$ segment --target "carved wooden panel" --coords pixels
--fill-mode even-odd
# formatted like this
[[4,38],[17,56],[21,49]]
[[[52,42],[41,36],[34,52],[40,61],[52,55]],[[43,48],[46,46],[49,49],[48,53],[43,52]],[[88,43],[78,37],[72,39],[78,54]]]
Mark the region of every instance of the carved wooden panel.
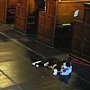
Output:
[[85,25],[85,29],[84,34],[85,32],[84,36],[84,40],[90,41],[90,25]]
[[1,22],[5,22],[6,20],[6,10],[7,0],[0,0],[0,20]]
[[83,22],[78,21],[74,21],[73,26],[73,32],[72,45],[72,51],[82,54],[83,46],[84,32],[84,26]]
[[52,42],[54,38],[54,19],[51,14],[47,13],[46,16],[46,32],[45,36],[48,41],[49,39],[49,42]]
[[72,51],[79,53],[82,53],[82,39],[77,37],[75,37],[73,38]]
[[27,13],[26,8],[26,7],[23,6],[19,4],[17,4],[16,7],[16,13],[15,24],[15,28],[21,30],[23,32],[25,32],[26,25],[26,21],[27,17],[26,19],[27,15],[26,11]]
[[39,25],[38,30],[39,28],[38,35],[40,36],[44,38],[45,38],[45,27],[43,25]]
[[54,19],[56,18],[52,17],[52,15],[48,13],[46,15],[46,26],[47,28],[51,27],[49,28],[54,28]]
[[85,10],[84,15],[85,13],[84,17],[84,21],[86,24],[90,24],[90,4],[85,4]]
[[83,22],[78,21],[74,21],[73,26],[74,26],[73,29],[73,35],[78,37],[83,38],[84,25]]
[[55,13],[56,5],[55,1],[51,0],[52,1],[48,1],[46,6],[47,10],[46,9],[47,13],[48,13],[53,15],[54,17]]
[[83,55],[87,56],[90,60],[90,41],[84,40],[83,53]]
[[40,39],[41,40],[45,40],[45,32],[46,26],[45,28],[46,22],[45,23],[46,17],[46,12],[42,11],[39,12],[39,17],[38,30],[38,35]]
[[46,12],[44,11],[40,11],[39,14],[39,23],[37,24],[43,24],[45,27],[46,19]]

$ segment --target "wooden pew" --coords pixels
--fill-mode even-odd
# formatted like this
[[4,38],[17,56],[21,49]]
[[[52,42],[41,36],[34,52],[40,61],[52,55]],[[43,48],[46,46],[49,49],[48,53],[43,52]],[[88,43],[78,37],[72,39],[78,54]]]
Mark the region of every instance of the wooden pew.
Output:
[[74,21],[73,28],[73,35],[72,42],[73,40],[72,47],[72,51],[74,54],[75,55],[79,57],[83,57],[85,59],[90,62],[90,51],[89,53],[90,49],[90,3],[85,3],[84,6],[85,6],[84,9],[84,20],[85,21],[81,22],[77,20]]
[[39,9],[43,7],[44,6],[40,4],[42,4],[44,0],[21,0],[23,1],[19,0],[16,4],[16,10],[15,25],[14,24],[15,29],[16,29],[21,32],[26,33],[24,34],[31,33],[36,33],[37,31],[38,30],[34,29],[37,25],[36,26],[37,22],[37,21]]
[[[55,33],[57,33],[57,27],[61,26],[60,27],[59,31],[60,30],[62,30],[62,24],[72,24],[74,20],[76,20],[83,21],[84,9],[84,5],[82,5],[86,2],[90,2],[90,0],[82,0],[78,1],[80,0],[74,1],[76,0],[69,1],[71,0],[67,1],[65,0],[65,1],[49,0],[48,0],[46,4],[46,12],[45,16],[44,15],[45,20],[45,21],[44,25],[40,23],[38,23],[38,36],[42,42],[44,42],[50,45],[54,45]],[[75,18],[74,16],[74,12],[77,10],[79,10],[79,12],[77,16]],[[41,17],[42,13],[45,13],[45,12],[41,12],[41,14],[40,16],[39,14],[39,19],[42,20],[40,17]],[[43,26],[45,26],[44,31],[43,28],[42,30]],[[72,34],[71,31],[70,34]],[[58,36],[60,36],[59,34]],[[43,15],[42,17],[43,18]]]

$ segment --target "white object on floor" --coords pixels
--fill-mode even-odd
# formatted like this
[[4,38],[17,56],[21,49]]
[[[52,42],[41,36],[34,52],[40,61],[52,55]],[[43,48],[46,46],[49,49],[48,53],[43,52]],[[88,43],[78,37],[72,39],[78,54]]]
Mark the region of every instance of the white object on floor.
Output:
[[34,64],[37,64],[41,62],[42,61],[37,61],[31,64],[34,66],[36,65]]
[[43,66],[48,66],[49,64],[49,62],[47,62],[43,64],[45,65]]

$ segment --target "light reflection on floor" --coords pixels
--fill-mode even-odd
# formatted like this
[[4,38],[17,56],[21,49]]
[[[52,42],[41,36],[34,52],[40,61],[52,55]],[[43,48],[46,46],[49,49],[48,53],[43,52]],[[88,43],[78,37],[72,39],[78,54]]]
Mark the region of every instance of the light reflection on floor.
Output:
[[0,88],[4,88],[10,86],[10,85],[14,85],[14,83],[10,80],[1,72],[0,73]]

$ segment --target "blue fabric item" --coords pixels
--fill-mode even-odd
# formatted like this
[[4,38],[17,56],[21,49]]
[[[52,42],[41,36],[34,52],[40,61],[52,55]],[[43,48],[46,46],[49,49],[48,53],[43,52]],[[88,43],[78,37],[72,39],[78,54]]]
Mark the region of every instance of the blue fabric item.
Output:
[[72,66],[68,67],[65,66],[65,68],[61,68],[60,73],[60,75],[69,75],[72,71]]

